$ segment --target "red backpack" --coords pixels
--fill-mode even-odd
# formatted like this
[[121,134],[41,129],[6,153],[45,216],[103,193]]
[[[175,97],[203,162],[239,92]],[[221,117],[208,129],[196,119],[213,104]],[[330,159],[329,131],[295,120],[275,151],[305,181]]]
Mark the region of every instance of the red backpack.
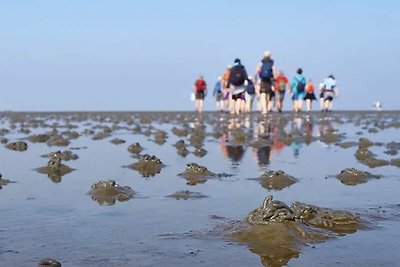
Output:
[[196,91],[201,92],[206,90],[206,84],[204,80],[198,79],[195,83]]

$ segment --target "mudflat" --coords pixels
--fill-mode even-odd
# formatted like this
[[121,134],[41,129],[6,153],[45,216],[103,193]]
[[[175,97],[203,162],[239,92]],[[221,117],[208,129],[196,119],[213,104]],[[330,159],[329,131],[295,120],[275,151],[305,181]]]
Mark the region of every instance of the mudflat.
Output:
[[0,215],[0,266],[188,266],[378,266],[399,266],[400,232],[400,153],[400,112],[337,111],[332,113],[272,113],[265,116],[256,113],[233,116],[224,113],[208,112],[201,114],[186,112],[0,112]]

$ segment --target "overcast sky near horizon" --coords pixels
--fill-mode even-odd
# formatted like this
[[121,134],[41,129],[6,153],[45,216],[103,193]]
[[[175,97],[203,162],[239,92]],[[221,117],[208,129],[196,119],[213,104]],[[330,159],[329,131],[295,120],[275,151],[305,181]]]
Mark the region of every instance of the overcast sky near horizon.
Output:
[[[338,82],[340,95],[335,104],[335,109],[371,109],[373,100],[381,100],[385,109],[400,109],[399,98],[400,86],[397,82],[400,71],[400,15],[400,1],[392,0],[282,0],[278,1],[266,0],[242,1],[233,0],[203,1],[171,0],[122,0],[118,1],[100,0],[13,0],[1,1],[0,78],[1,91],[0,110],[28,111],[105,110],[194,110],[194,104],[188,100],[194,80],[200,74],[204,75],[211,91],[217,78],[236,57],[241,58],[249,73],[254,72],[264,50],[270,50],[278,68],[284,70],[288,77],[292,78],[297,67],[303,67],[306,78],[312,78],[316,84],[327,75],[334,74]],[[215,110],[215,102],[210,93],[205,102],[205,109]],[[286,109],[290,108],[287,96]]]

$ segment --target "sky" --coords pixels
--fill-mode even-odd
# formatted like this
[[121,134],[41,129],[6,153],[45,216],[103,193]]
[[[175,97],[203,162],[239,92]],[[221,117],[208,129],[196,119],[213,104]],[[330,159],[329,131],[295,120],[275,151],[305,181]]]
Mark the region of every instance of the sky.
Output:
[[[265,50],[271,51],[277,69],[283,70],[290,80],[298,67],[303,67],[305,78],[313,80],[316,85],[329,74],[335,74],[340,94],[333,107],[341,110],[372,109],[373,100],[381,101],[384,109],[400,109],[400,85],[397,81],[400,73],[400,15],[400,0],[255,0],[251,1],[219,0],[190,1],[184,0],[117,0],[0,0],[0,110],[27,111],[168,110],[194,110],[194,103],[189,100],[194,81],[198,75],[204,75],[211,92],[217,79],[236,57],[240,58],[249,73],[253,73]],[[205,101],[205,110],[215,110],[215,101],[210,92]],[[291,109],[287,95],[284,109]]]

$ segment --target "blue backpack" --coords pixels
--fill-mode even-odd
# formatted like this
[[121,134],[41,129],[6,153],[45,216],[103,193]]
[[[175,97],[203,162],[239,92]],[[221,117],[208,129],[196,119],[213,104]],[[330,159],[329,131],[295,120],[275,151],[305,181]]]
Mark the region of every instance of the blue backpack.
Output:
[[222,92],[222,88],[221,81],[218,81],[215,86],[215,89],[216,93],[221,93]]
[[306,83],[305,84],[305,79],[303,78],[300,79],[302,80],[297,80],[297,78],[295,79],[299,82],[297,84],[297,88],[296,88],[298,93],[300,93],[304,92]]
[[265,60],[267,61],[262,61],[262,64],[261,69],[259,75],[260,79],[263,80],[271,80],[269,79],[273,78],[273,69],[272,71],[273,63],[275,63],[271,60]]
[[251,82],[249,82],[246,87],[246,90],[249,95],[253,95],[257,92],[255,92],[255,87],[253,83]]

